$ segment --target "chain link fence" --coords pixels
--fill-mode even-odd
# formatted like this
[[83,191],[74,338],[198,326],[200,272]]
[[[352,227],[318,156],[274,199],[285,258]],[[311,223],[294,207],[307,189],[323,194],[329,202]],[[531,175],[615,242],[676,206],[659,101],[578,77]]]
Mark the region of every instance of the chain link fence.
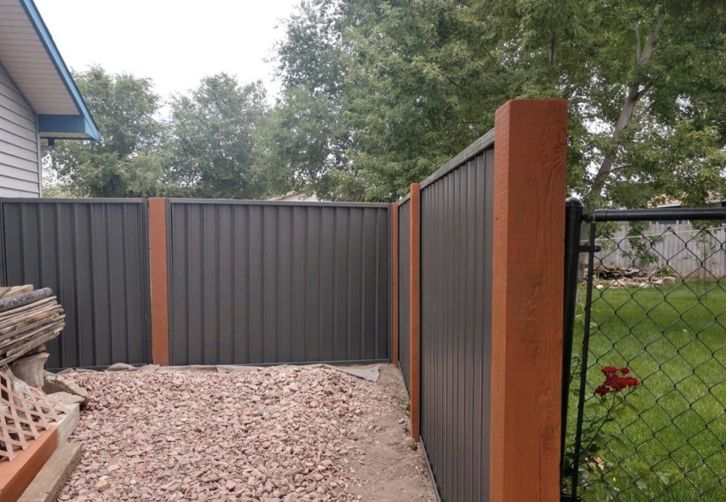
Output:
[[586,263],[579,270],[581,278],[577,295],[567,408],[564,473],[564,499],[638,501],[725,500],[725,239],[724,208],[703,219],[705,214],[682,212],[677,220],[674,212],[650,213],[651,221],[644,221],[645,216],[611,213],[588,215],[588,245],[582,248]]

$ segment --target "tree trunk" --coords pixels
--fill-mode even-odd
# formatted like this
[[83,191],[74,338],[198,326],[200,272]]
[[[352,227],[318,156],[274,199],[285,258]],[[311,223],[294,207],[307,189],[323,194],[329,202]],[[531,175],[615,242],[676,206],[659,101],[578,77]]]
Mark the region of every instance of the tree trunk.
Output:
[[593,180],[588,199],[592,200],[600,196],[607,177],[611,173],[617,156],[616,147],[621,134],[631,123],[634,111],[640,100],[650,89],[650,85],[642,85],[636,80],[640,72],[650,59],[654,52],[656,43],[663,21],[663,15],[659,14],[656,18],[643,48],[641,46],[637,27],[636,61],[634,71],[634,82],[630,85],[611,138],[611,143],[614,147],[613,151],[606,153],[598,170]]

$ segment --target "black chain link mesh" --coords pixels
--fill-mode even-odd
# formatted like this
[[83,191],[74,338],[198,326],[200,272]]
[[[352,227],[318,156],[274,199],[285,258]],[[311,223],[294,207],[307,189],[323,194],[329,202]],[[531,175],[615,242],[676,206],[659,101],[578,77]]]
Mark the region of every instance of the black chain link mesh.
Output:
[[[584,401],[583,425],[577,489],[582,500],[725,500],[725,222],[666,222],[596,223],[597,245],[602,249],[594,255],[590,332],[585,390],[577,388],[582,356],[574,355],[568,424],[572,439],[579,394]],[[581,354],[587,281],[581,283],[574,341],[574,354]],[[573,460],[573,439],[566,444],[566,465]]]

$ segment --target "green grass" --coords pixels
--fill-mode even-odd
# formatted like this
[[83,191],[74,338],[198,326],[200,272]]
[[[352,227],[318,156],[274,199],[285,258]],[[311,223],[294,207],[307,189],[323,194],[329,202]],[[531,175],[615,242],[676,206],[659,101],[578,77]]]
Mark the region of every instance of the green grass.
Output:
[[[586,500],[658,501],[725,500],[725,285],[722,281],[684,281],[675,285],[644,288],[594,288],[588,365],[584,430],[586,436],[606,413],[611,401],[622,397],[626,404],[621,405],[611,421],[606,423],[581,469],[579,494]],[[628,366],[642,384],[622,395],[596,396],[593,389],[605,380],[600,368],[608,366]],[[584,294],[581,290],[573,344],[574,362],[569,409],[567,450],[572,447],[577,403],[576,391],[582,342]]]

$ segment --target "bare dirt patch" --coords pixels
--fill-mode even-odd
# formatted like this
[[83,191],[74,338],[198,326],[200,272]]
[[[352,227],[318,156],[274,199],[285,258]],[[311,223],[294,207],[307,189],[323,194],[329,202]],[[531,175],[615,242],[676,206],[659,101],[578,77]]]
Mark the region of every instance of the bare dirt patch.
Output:
[[407,442],[406,395],[397,369],[383,364],[378,382],[369,382],[323,366],[281,366],[238,372],[168,370],[70,373],[65,376],[90,391],[91,401],[71,439],[84,445],[82,460],[61,493],[60,500],[374,500],[378,501],[435,500],[423,455]]

